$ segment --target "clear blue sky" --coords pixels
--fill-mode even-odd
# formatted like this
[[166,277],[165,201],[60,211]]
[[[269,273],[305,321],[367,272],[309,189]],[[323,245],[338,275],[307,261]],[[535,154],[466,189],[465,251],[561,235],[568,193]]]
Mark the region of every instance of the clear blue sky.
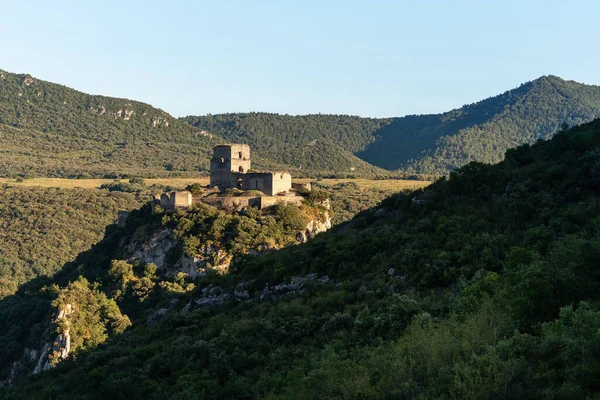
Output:
[[176,116],[225,112],[264,111],[294,114],[317,113],[337,113],[367,116],[398,116],[446,111],[502,92],[543,75],[552,74],[590,84],[600,84],[600,22],[600,1],[486,1],[399,1],[285,1],[4,1],[0,2],[0,68],[12,72],[29,73],[39,78],[63,84],[90,93],[129,98],[149,103]]

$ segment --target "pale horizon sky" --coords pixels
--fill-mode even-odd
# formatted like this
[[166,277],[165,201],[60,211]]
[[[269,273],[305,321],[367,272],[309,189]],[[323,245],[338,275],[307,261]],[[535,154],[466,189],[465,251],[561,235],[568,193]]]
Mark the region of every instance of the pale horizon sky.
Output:
[[588,1],[383,1],[174,1],[170,3],[155,1],[101,2],[41,1],[18,2],[1,0],[0,4],[2,48],[0,52],[0,68],[10,72],[25,73],[88,93],[127,98],[151,104],[176,116],[258,111],[294,114],[348,114],[369,117],[386,117],[443,112],[496,95],[544,75],[554,75],[588,84],[600,85],[600,54],[597,50],[597,40],[600,36],[600,2]]

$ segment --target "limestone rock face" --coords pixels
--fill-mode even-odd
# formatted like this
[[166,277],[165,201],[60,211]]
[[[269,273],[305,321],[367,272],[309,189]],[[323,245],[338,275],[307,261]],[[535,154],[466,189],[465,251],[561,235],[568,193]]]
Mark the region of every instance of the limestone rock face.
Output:
[[129,245],[129,249],[133,254],[127,259],[130,261],[139,260],[145,263],[153,263],[159,268],[164,268],[166,265],[166,256],[167,252],[176,246],[177,242],[173,232],[170,228],[164,230],[155,232],[146,243],[141,244],[133,243]]
[[328,276],[319,277],[314,273],[303,276],[298,276],[294,277],[288,282],[284,282],[274,285],[266,285],[263,290],[252,292],[248,290],[249,282],[242,282],[236,285],[235,289],[225,289],[219,286],[210,285],[202,290],[202,297],[192,299],[181,311],[186,313],[196,309],[221,306],[227,303],[240,303],[277,300],[281,298],[300,296],[304,295],[313,287],[333,283]]
[[[41,349],[39,358],[33,371],[33,375],[52,367],[52,364],[55,364],[67,358],[70,352],[70,344],[71,340],[68,317],[76,311],[72,304],[66,304],[64,308],[56,310],[56,316],[53,322],[65,328],[58,334],[52,343],[45,343]],[[60,323],[63,319],[64,323]]]
[[296,236],[296,240],[303,243],[313,238],[317,235],[331,229],[332,225],[331,222],[331,218],[329,212],[325,212],[322,219],[314,219],[309,222],[306,227],[304,231],[299,232]]
[[[196,253],[192,256],[184,254],[175,262],[168,263],[166,257],[167,253],[179,244],[172,229],[162,229],[153,233],[147,241],[130,243],[126,248],[130,256],[125,258],[130,262],[137,261],[155,264],[163,275],[170,278],[181,272],[194,279],[200,279],[206,276],[210,270],[222,274],[227,273],[233,260],[233,255],[218,244],[210,241],[201,244]],[[313,238],[317,235],[328,230],[332,227],[330,213],[325,209],[308,222],[305,228],[296,234],[296,240],[301,243]],[[266,254],[279,249],[275,246],[265,243],[255,248],[247,249],[246,253],[256,256]],[[324,204],[328,209],[329,203]]]
[[[0,386],[10,386],[18,382],[23,378],[31,374],[36,374],[49,369],[54,365],[64,360],[70,355],[71,345],[70,325],[68,317],[76,312],[76,308],[71,304],[67,304],[63,307],[56,310],[52,319],[49,323],[43,336],[45,339],[39,345],[38,349],[32,348],[25,348],[20,358],[13,363],[9,377],[5,381],[0,382]],[[55,335],[53,326],[59,326],[63,329]]]

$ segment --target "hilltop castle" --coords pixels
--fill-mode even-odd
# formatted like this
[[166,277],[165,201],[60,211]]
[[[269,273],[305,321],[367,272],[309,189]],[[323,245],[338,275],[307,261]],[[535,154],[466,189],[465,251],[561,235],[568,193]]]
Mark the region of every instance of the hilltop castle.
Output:
[[236,188],[242,190],[258,190],[269,196],[274,196],[289,192],[292,187],[291,176],[289,172],[281,171],[254,171],[250,172],[251,165],[249,145],[243,144],[224,144],[215,146],[210,165],[210,186],[220,188],[218,189]]
[[[153,204],[161,207],[166,210],[185,209],[191,207],[194,203],[201,202],[222,208],[231,208],[240,209],[250,207],[264,208],[280,203],[301,205],[304,197],[298,194],[298,190],[305,193],[311,190],[310,183],[292,183],[290,173],[286,171],[251,171],[250,146],[243,144],[225,144],[215,146],[210,163],[210,184],[203,194],[192,195],[190,191],[175,191],[155,197]],[[222,193],[226,189],[237,189],[245,191],[259,191],[263,194],[249,193],[244,196]]]

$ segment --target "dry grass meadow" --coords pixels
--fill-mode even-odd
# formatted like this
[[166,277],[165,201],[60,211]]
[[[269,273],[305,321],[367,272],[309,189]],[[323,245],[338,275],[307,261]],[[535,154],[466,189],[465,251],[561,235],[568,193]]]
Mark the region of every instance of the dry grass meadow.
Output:
[[[50,178],[41,178],[27,179],[22,182],[18,182],[14,179],[0,178],[0,185],[4,184],[12,186],[34,186],[47,187],[70,188],[80,187],[81,188],[98,188],[103,184],[114,181],[110,179],[72,179]],[[417,189],[429,185],[431,181],[403,180],[380,180],[358,179],[324,179],[318,182],[329,187],[339,183],[354,182],[362,189],[374,188],[392,191],[400,191],[406,189]],[[182,188],[189,184],[195,183],[199,183],[203,185],[208,185],[209,181],[208,177],[204,178],[186,178],[144,179],[147,185],[159,184],[176,188]],[[314,182],[316,179],[294,179],[294,182]]]

